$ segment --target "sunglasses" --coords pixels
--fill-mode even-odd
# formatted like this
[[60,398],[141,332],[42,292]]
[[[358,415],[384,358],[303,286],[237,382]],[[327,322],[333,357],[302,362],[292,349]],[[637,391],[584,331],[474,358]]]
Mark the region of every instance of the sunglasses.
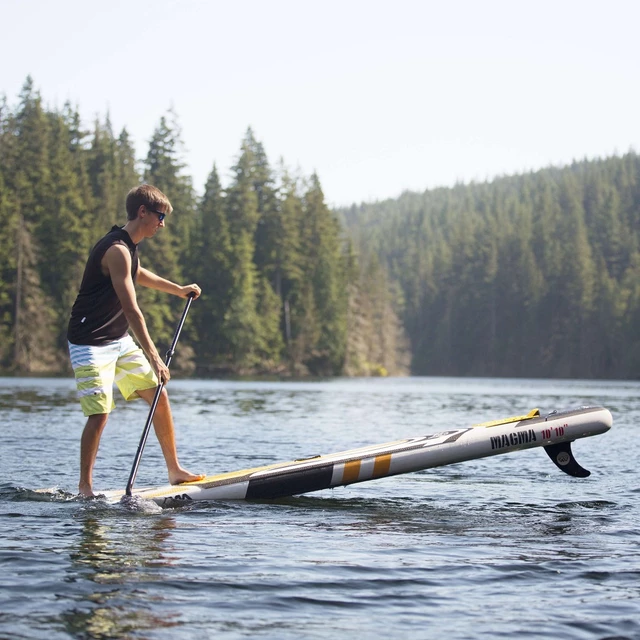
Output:
[[165,219],[167,214],[145,206],[146,209],[154,213],[158,216],[159,221],[161,222]]

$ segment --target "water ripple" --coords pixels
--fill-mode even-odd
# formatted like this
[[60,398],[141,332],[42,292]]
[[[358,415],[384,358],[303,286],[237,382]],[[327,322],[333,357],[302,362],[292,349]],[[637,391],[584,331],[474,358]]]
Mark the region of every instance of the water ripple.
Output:
[[[635,467],[639,451],[634,429],[640,418],[640,384],[632,382],[423,379],[290,382],[172,381],[170,388],[182,461],[212,473],[439,431],[540,407],[545,410],[600,402],[614,411],[614,428],[609,434],[575,443],[576,456],[594,475],[583,481],[561,475],[540,450],[533,450],[282,500],[193,504],[167,510],[81,499],[75,495],[79,436],[84,420],[75,403],[71,380],[0,380],[3,429],[0,433],[0,638],[102,638],[188,639],[200,637],[295,639],[353,635],[361,639],[395,637],[466,639],[487,638],[563,638],[579,640],[640,638],[640,513]],[[146,414],[143,403],[121,404],[110,418],[96,465],[97,489],[124,487]],[[158,444],[150,437],[138,478],[139,486],[167,482]]]

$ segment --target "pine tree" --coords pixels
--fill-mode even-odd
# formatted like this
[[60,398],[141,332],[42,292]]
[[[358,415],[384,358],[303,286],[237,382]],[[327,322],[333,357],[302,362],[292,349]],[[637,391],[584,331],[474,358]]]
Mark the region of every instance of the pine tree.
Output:
[[226,203],[215,164],[206,182],[205,191],[200,205],[199,226],[194,253],[198,266],[195,271],[195,278],[202,289],[202,295],[198,303],[198,312],[195,319],[198,361],[199,366],[205,371],[229,365],[229,356],[231,348],[224,334],[225,315],[230,303],[233,277],[234,252],[226,212]]
[[[191,236],[191,231],[195,222],[195,198],[189,177],[183,174],[182,147],[180,132],[174,113],[170,110],[168,119],[163,116],[152,137],[146,159],[145,182],[156,186],[170,199],[175,212],[165,219],[166,227],[152,239],[141,244],[139,249],[141,265],[164,278],[177,282],[183,282],[182,266],[189,261]],[[151,289],[139,289],[138,295],[153,339],[168,345],[171,339],[180,304],[177,298]],[[185,366],[189,358],[185,345],[189,343],[189,328],[186,324],[180,364]]]
[[137,185],[141,182],[141,177],[136,167],[135,151],[126,128],[123,128],[116,141],[115,154],[116,159],[115,168],[115,176],[114,189],[117,206],[118,215],[116,219],[120,221],[125,214],[125,205],[126,197],[131,188]]
[[280,299],[265,276],[259,276],[257,290],[257,301],[256,306],[259,319],[260,317],[258,351],[264,367],[274,369],[280,363],[284,346],[281,330],[280,321],[282,304]]
[[184,149],[181,129],[176,112],[172,109],[162,118],[152,137],[146,161],[145,182],[152,184],[164,192],[170,200],[174,209],[174,214],[166,220],[171,220],[171,234],[166,234],[173,244],[173,252],[178,259],[178,264],[175,270],[176,277],[186,270],[192,269],[194,265],[189,261],[190,249],[196,222],[196,199],[192,184],[191,178],[185,174]]
[[349,242],[346,256],[348,280],[347,344],[344,370],[347,375],[367,376],[372,375],[379,376],[403,374],[407,372],[408,362],[408,350],[404,340],[400,321],[394,309],[396,303],[394,291],[389,282],[387,270],[375,254],[361,257],[359,264]]
[[281,196],[277,218],[273,220],[272,231],[273,269],[272,274],[274,291],[280,297],[282,313],[281,324],[282,336],[287,349],[290,367],[295,371],[302,367],[301,355],[305,349],[293,349],[294,342],[300,343],[298,336],[310,327],[304,311],[305,290],[309,287],[305,274],[305,257],[302,252],[302,238],[304,231],[304,215],[302,199],[298,191],[298,181],[291,177],[283,167],[280,174],[281,184],[280,191]]
[[93,225],[92,241],[96,241],[116,223],[124,224],[123,220],[124,198],[117,188],[117,155],[116,142],[108,115],[104,125],[96,118],[90,147],[87,152],[88,175],[94,204],[92,211],[93,215]]
[[338,221],[326,205],[323,192],[317,175],[313,174],[304,197],[304,215],[307,227],[305,237],[305,252],[309,257],[307,274],[313,289],[314,304],[318,320],[319,336],[311,353],[307,354],[305,364],[316,374],[336,374],[342,370],[346,354],[347,292],[341,241]]
[[[13,337],[12,333],[14,309],[14,285],[17,267],[17,251],[16,247],[18,219],[16,213],[16,207],[5,184],[2,173],[2,169],[0,166],[0,367],[7,367],[11,362],[13,354]],[[2,148],[2,131],[0,127],[0,156]]]
[[233,280],[230,292],[229,304],[224,317],[223,333],[230,346],[230,353],[232,361],[242,369],[251,369],[260,363],[262,346],[261,333],[261,321],[257,311],[256,281],[257,277],[256,269],[252,259],[254,248],[252,239],[247,230],[242,230],[234,245]]
[[28,77],[22,89],[17,110],[5,119],[3,141],[2,163],[5,186],[11,194],[11,201],[14,208],[12,218],[15,222],[15,272],[13,282],[13,325],[11,329],[13,340],[13,354],[10,366],[19,371],[47,370],[56,361],[55,346],[57,338],[57,314],[53,310],[54,302],[41,288],[41,275],[51,272],[39,241],[47,241],[41,230],[48,221],[50,213],[51,187],[49,124],[39,94],[34,88],[32,79]]
[[257,313],[259,278],[254,260],[255,252],[255,235],[260,216],[259,209],[259,199],[254,179],[255,163],[255,140],[250,129],[241,144],[241,151],[236,164],[232,169],[234,176],[233,182],[227,190],[226,205],[226,216],[232,247],[231,263],[232,279],[222,334],[229,345],[232,359],[242,367],[253,367],[259,363],[262,349],[262,320]]
[[22,215],[18,217],[16,244],[16,264],[14,306],[13,347],[12,369],[21,372],[36,372],[51,371],[60,361],[60,355],[56,350],[56,341],[58,337],[54,331],[54,327],[57,318],[54,309],[54,301],[43,292],[37,267],[41,259],[34,237],[30,230],[30,225]]
[[242,142],[240,154],[235,165],[232,167],[233,181],[227,192],[227,207],[230,232],[233,239],[239,239],[243,233],[247,233],[252,243],[251,259],[253,260],[255,249],[255,236],[258,223],[260,218],[259,199],[255,186],[256,181],[254,174],[256,162],[255,147],[256,143],[250,128]]
[[66,350],[66,331],[70,310],[75,299],[86,260],[92,222],[91,212],[86,209],[87,196],[83,182],[86,177],[82,161],[73,156],[82,153],[78,148],[74,150],[72,134],[64,118],[55,114],[49,114],[49,154],[50,180],[48,195],[43,214],[34,228],[40,246],[46,249],[46,255],[41,255],[42,260],[40,283],[46,296],[54,301],[54,328],[61,353]]

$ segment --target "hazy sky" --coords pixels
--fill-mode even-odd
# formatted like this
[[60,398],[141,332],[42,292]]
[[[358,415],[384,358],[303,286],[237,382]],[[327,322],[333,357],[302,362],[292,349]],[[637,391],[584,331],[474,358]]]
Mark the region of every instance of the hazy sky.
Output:
[[125,125],[132,135],[139,158],[146,155],[148,142],[162,115],[173,106],[182,124],[188,170],[200,192],[215,161],[225,185],[248,125],[263,144],[273,167],[282,156],[286,165],[307,175],[317,170],[329,204],[340,205],[398,196],[405,189],[417,190],[516,173],[545,166],[640,149],[640,0],[555,1],[257,0],[0,0],[0,89],[14,106],[27,74],[31,74],[48,107],[60,107],[68,100],[77,105],[86,125],[109,112],[116,133]]

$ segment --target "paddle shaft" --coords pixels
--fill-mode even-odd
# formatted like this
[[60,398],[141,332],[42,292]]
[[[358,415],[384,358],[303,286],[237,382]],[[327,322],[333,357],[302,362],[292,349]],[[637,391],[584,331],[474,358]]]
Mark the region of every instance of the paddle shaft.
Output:
[[[137,450],[126,489],[126,495],[131,496],[133,485],[135,481],[143,452],[161,393],[164,386],[164,381],[160,380],[155,393],[141,438]],[[191,293],[188,297],[183,313],[174,335],[172,343],[166,354],[165,365],[169,368],[181,332],[186,319],[187,314],[194,298],[195,294]]]

